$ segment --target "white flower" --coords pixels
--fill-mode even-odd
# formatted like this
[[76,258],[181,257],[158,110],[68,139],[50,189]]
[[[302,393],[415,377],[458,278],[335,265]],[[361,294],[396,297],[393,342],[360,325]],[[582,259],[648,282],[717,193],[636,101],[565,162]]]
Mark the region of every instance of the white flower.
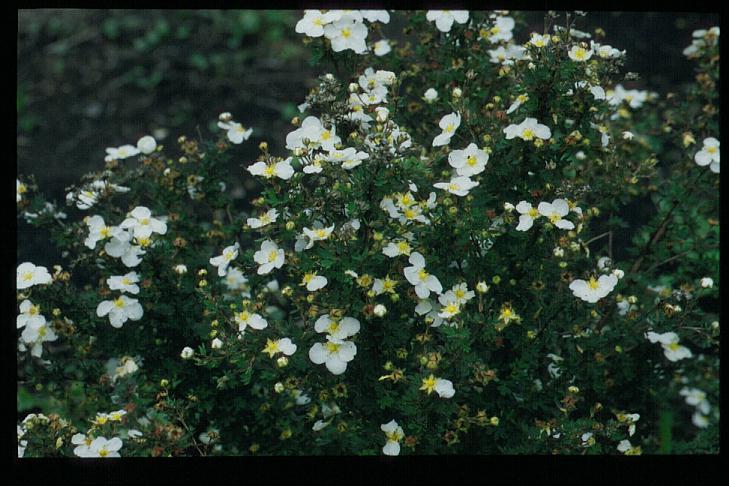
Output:
[[715,173],[720,173],[720,141],[713,137],[708,137],[703,140],[703,148],[695,154],[694,159],[699,166],[703,166],[710,165],[710,170]]
[[385,455],[396,456],[400,454],[400,446],[399,442],[404,438],[404,434],[403,430],[394,419],[385,424],[381,424],[381,430],[386,434],[387,441],[382,450]]
[[463,304],[475,297],[474,291],[468,290],[467,282],[463,282],[453,286],[450,292],[452,292],[458,304]]
[[569,213],[569,205],[567,201],[563,199],[555,199],[552,203],[540,202],[537,209],[538,209],[539,214],[548,218],[550,222],[558,228],[567,230],[574,229],[574,223],[562,218]]
[[467,22],[469,17],[469,12],[465,10],[429,10],[426,14],[426,18],[428,21],[435,22],[437,29],[442,32],[449,32],[451,29],[454,21],[460,24],[463,24]]
[[167,225],[162,221],[151,216],[151,212],[147,207],[139,206],[126,215],[129,216],[121,223],[120,227],[124,229],[133,228],[133,237],[140,239],[149,238],[152,233],[165,234],[167,230]]
[[303,229],[303,234],[309,239],[309,244],[306,248],[310,248],[313,246],[313,242],[327,240],[331,235],[333,231],[335,226],[331,224],[331,226],[324,228],[316,228],[312,229],[305,227]]
[[536,33],[532,33],[529,42],[532,45],[538,48],[542,48],[549,44],[550,40],[550,35],[541,35]]
[[492,44],[501,41],[509,42],[513,37],[512,30],[513,30],[515,23],[513,18],[509,17],[498,17],[495,22],[494,26],[489,31],[488,39]]
[[120,328],[128,320],[138,321],[143,315],[143,308],[137,299],[130,298],[125,295],[122,295],[114,300],[102,301],[97,307],[96,313],[98,317],[102,317],[108,314],[111,325],[116,328]]
[[435,183],[433,186],[440,189],[443,189],[452,194],[462,197],[468,195],[470,189],[479,185],[479,182],[473,181],[468,177],[461,176],[454,177],[448,182]]
[[330,10],[326,13],[331,17],[331,21],[337,21],[342,19],[346,19],[351,20],[358,22],[363,22],[363,17],[362,13],[358,10],[344,9],[339,10]]
[[27,191],[27,186],[18,179],[16,179],[16,203],[21,201],[22,199],[22,194],[26,193]]
[[483,172],[490,156],[483,150],[479,149],[475,143],[471,143],[464,150],[455,150],[450,153],[448,159],[449,164],[454,168],[459,176],[469,177]]
[[295,27],[295,31],[298,33],[302,33],[310,37],[319,37],[324,35],[324,26],[332,21],[332,17],[330,13],[323,14],[320,10],[305,10],[305,14],[303,18],[298,21]]
[[619,451],[625,453],[631,450],[633,447],[629,440],[628,439],[624,439],[618,444],[617,449]]
[[453,383],[449,380],[437,378],[432,374],[429,377],[422,379],[422,383],[420,390],[424,391],[429,395],[434,391],[442,398],[451,398],[455,393]]
[[517,125],[513,123],[502,130],[506,135],[506,140],[518,137],[526,141],[532,141],[535,137],[544,140],[551,138],[551,130],[545,125],[537,123],[539,122],[534,118],[527,118]]
[[461,115],[458,113],[452,113],[442,117],[439,122],[439,126],[443,132],[435,137],[432,143],[432,147],[447,145],[457,129],[460,125],[461,121]]
[[389,41],[385,39],[381,39],[383,40],[377,41],[374,45],[374,54],[377,56],[382,56],[387,54],[391,51],[391,47]]
[[380,22],[386,24],[390,22],[390,16],[387,10],[359,10],[360,13],[364,19],[372,23],[376,22]]
[[217,267],[218,271],[218,276],[226,276],[228,267],[232,261],[238,257],[239,251],[239,246],[237,242],[233,245],[229,246],[224,249],[221,255],[214,257],[209,258],[209,263],[213,266]]
[[128,144],[115,148],[106,148],[107,155],[104,161],[109,162],[113,160],[121,160],[138,154],[141,152],[138,148]]
[[294,169],[291,165],[291,159],[290,157],[282,161],[274,163],[268,163],[261,161],[255,163],[246,169],[254,176],[261,176],[267,179],[269,179],[275,176],[284,180],[290,179],[294,173]]
[[374,306],[373,311],[374,315],[381,318],[382,317],[387,313],[387,307],[381,304],[378,304]]
[[431,291],[437,294],[442,293],[442,286],[437,277],[426,272],[425,267],[425,261],[422,255],[418,252],[414,252],[410,255],[409,262],[413,266],[405,267],[403,271],[406,278],[411,284],[415,286],[415,292],[420,299],[426,299]]
[[606,93],[606,98],[609,104],[615,106],[619,105],[626,100],[631,108],[640,108],[648,98],[648,91],[632,90],[627,90],[620,84],[615,86],[614,90],[608,90]]
[[573,292],[574,296],[578,297],[583,300],[590,303],[595,303],[609,294],[618,282],[618,277],[612,275],[602,275],[596,280],[592,276],[588,281],[577,279],[570,283],[569,287]]
[[706,393],[701,390],[694,388],[683,387],[680,391],[680,395],[685,397],[685,400],[687,404],[697,407],[703,414],[708,414],[711,408],[710,404],[706,399]]
[[182,350],[180,356],[184,359],[190,359],[194,354],[194,352],[192,348],[185,346]]
[[325,364],[326,368],[334,375],[342,374],[347,369],[347,363],[353,360],[357,350],[356,345],[350,341],[339,340],[327,334],[327,343],[316,343],[309,349],[309,357],[312,362],[316,364]]
[[578,45],[573,45],[568,54],[569,58],[577,62],[583,62],[589,60],[592,56],[593,52]]
[[40,309],[39,305],[34,305],[30,300],[26,299],[19,305],[20,311],[21,312],[16,319],[16,328],[19,329],[25,327],[30,322],[38,321],[44,323],[46,318],[40,314]]
[[252,329],[261,330],[267,327],[268,325],[267,321],[260,315],[256,313],[251,313],[245,310],[244,311],[238,312],[234,314],[234,322],[238,325],[238,329],[241,333],[245,331],[247,327],[251,327]]
[[[130,374],[134,373],[139,370],[139,367],[134,360],[134,359],[128,356],[124,356],[121,360],[121,365],[113,367],[113,373],[112,380],[115,381],[119,378],[126,376]],[[118,361],[114,360],[113,362],[115,363]]]
[[520,94],[522,95],[519,95],[506,111],[506,114],[510,114],[518,109],[524,102],[528,101],[529,97],[525,94]]
[[76,456],[81,457],[90,457],[90,447],[94,439],[90,436],[85,435],[81,433],[76,433],[78,434],[73,435],[71,439],[72,444],[76,445],[73,451]]
[[110,290],[119,290],[123,292],[128,292],[132,294],[139,294],[139,286],[135,284],[139,281],[139,277],[136,272],[130,272],[123,276],[112,276],[108,278],[106,282]]
[[439,303],[443,306],[437,316],[445,319],[449,319],[454,316],[460,313],[460,304],[453,291],[450,290],[439,296]]
[[316,291],[326,286],[328,282],[327,277],[317,275],[315,272],[309,272],[303,276],[301,284],[306,286],[307,290],[311,292]]
[[321,333],[327,332],[333,339],[343,340],[354,335],[360,331],[360,322],[356,319],[352,317],[344,317],[338,320],[333,318],[328,314],[324,314],[317,319],[314,326],[316,332]]
[[222,348],[223,344],[223,343],[219,338],[215,338],[211,343],[211,348],[214,349],[218,349]]
[[242,271],[235,267],[229,267],[226,275],[224,279],[224,283],[229,291],[241,291],[243,296],[250,295],[248,291],[248,280],[245,276]]
[[631,140],[634,138],[634,134],[632,132],[628,131],[623,131],[622,134],[623,139],[627,140]]
[[88,248],[93,249],[95,248],[97,242],[111,237],[112,228],[105,225],[104,219],[101,216],[95,215],[84,219],[84,220],[88,227],[89,231],[89,236],[85,239],[84,243]]
[[266,212],[261,214],[259,218],[248,218],[247,223],[250,228],[256,229],[267,225],[276,222],[279,214],[276,209],[271,209]]
[[692,416],[692,422],[695,426],[700,428],[704,428],[708,427],[709,423],[708,417],[704,415],[700,412],[699,411],[695,411],[695,412]]
[[339,150],[335,149],[330,151],[329,152],[326,158],[327,161],[341,163],[342,167],[347,170],[350,170],[358,166],[362,163],[362,160],[369,158],[369,154],[360,150],[359,152],[354,148],[350,147],[343,150]]
[[153,153],[157,146],[156,140],[151,136],[147,135],[140,138],[137,143],[137,149],[142,153],[147,155]]
[[425,91],[423,98],[427,103],[431,103],[437,100],[438,98],[438,92],[433,88],[429,88],[429,89]]
[[279,248],[277,244],[271,240],[264,240],[261,245],[261,249],[254,254],[254,261],[260,265],[257,271],[258,275],[261,275],[269,273],[275,268],[281,268],[285,261],[284,250]]
[[383,254],[387,256],[392,258],[396,257],[400,255],[404,255],[409,256],[411,252],[411,247],[409,243],[405,240],[400,240],[396,241],[390,242],[382,249]]
[[111,227],[110,231],[112,236],[109,242],[105,243],[104,250],[109,256],[116,258],[120,258],[125,266],[130,267],[137,266],[141,261],[140,255],[144,255],[146,253],[140,245],[131,245],[131,235],[126,231],[119,227]]
[[235,144],[239,144],[244,141],[248,140],[252,133],[252,128],[247,128],[239,123],[232,121],[228,122],[218,121],[218,127],[222,129],[227,131],[226,135],[229,141]]
[[367,50],[365,40],[368,33],[367,28],[361,21],[359,22],[348,16],[340,19],[335,22],[324,27],[324,34],[331,42],[333,52],[339,52],[345,50],[350,49],[359,54],[363,53]]
[[705,277],[701,279],[700,283],[701,287],[706,288],[712,288],[714,283],[713,281],[714,280],[709,277]]
[[24,262],[17,267],[16,274],[16,287],[18,290],[28,288],[37,285],[43,285],[52,283],[52,278],[46,267],[41,266],[37,266],[30,262]]
[[24,343],[32,346],[31,351],[31,355],[37,357],[41,357],[42,353],[42,342],[55,341],[58,337],[52,328],[48,324],[43,316],[40,316],[40,319],[29,319],[26,323],[22,333],[21,334],[21,338]]
[[538,210],[529,203],[523,200],[516,205],[516,209],[520,214],[519,223],[515,230],[522,231],[526,231],[532,227],[534,220],[539,218],[541,215]]
[[670,361],[674,362],[682,359],[689,358],[693,356],[690,350],[686,347],[679,344],[679,336],[674,332],[668,332],[661,334],[656,333],[653,331],[648,331],[644,336],[652,343],[659,342],[663,348],[665,357]]
[[487,51],[490,57],[490,62],[497,64],[508,65],[513,64],[515,60],[529,59],[529,58],[524,47],[512,44],[508,44],[506,47],[502,46],[499,46],[495,49]]
[[88,455],[82,456],[83,457],[121,457],[118,451],[122,448],[123,444],[121,439],[117,437],[107,440],[105,437],[101,436],[94,439],[91,443],[88,450]]
[[290,338],[286,337],[281,339],[275,340],[267,339],[267,343],[265,347],[262,352],[268,353],[271,358],[278,353],[282,353],[288,356],[292,355],[297,351],[297,346],[292,342]]

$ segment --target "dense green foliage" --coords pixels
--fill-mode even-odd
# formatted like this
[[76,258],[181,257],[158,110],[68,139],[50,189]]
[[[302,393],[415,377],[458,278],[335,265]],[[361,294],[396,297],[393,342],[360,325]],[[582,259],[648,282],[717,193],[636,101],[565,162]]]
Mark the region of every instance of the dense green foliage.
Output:
[[[571,29],[580,15],[546,15],[543,43],[526,40],[518,13],[510,14],[526,57],[509,62],[488,51],[515,46],[509,39],[495,40],[502,17],[478,11],[441,33],[422,11],[408,15],[406,30],[418,33],[418,44],[396,45],[387,56],[333,51],[328,37],[308,38],[314,61],[333,68],[308,95],[304,113],[291,122],[303,135],[286,139],[291,153],[281,158],[260,144],[259,170],[246,160],[240,165],[263,181],[251,215],[237,206],[226,188],[227,169],[240,148],[225,128],[214,140],[195,134],[124,160],[111,159],[70,192],[68,218],[62,219],[26,178],[17,208],[34,224],[49,228],[65,259],[54,271],[53,283],[18,290],[18,303],[30,298],[59,338],[44,345],[41,358],[19,350],[19,395],[41,389],[57,400],[37,406],[50,417],[29,419],[23,432],[25,455],[73,455],[75,432],[86,433],[95,414],[125,409],[123,417],[95,419],[88,436],[124,439],[122,456],[281,454],[380,454],[385,441],[401,443],[403,454],[469,453],[512,454],[698,453],[718,451],[719,343],[719,176],[693,159],[707,137],[718,137],[718,46],[710,31],[697,55],[697,83],[687,92],[663,96],[623,89],[622,55],[601,54]],[[90,216],[101,216],[107,226],[119,225],[140,205],[165,222],[166,230],[134,241],[145,252],[134,269],[110,255],[102,240],[89,249]],[[356,353],[341,374],[313,362],[309,349],[327,340],[314,324],[325,314],[344,325],[343,315],[358,320],[358,329],[342,339],[356,344]],[[114,327],[96,312],[100,302],[119,297],[106,278],[137,272],[143,317]],[[474,143],[488,160],[464,196],[436,186],[454,176],[453,154]],[[130,189],[120,193],[107,184],[87,210],[77,211],[80,194],[98,179]],[[412,264],[417,278],[438,277],[443,293],[431,288],[430,302],[417,296],[407,269]],[[597,301],[580,298],[573,282],[598,290],[598,277],[615,281]],[[567,214],[522,212],[519,202],[557,204],[567,202]],[[451,112],[461,115],[446,144],[432,145],[446,125],[438,122]],[[285,251],[284,264],[264,273],[261,266],[275,260],[263,242],[271,240]],[[209,260],[239,244],[225,277]],[[508,137],[526,117],[550,127],[548,137],[530,127]],[[629,216],[637,203],[650,203],[654,214],[638,222]],[[675,333],[680,340],[663,345],[647,338],[646,333]],[[272,342],[288,337],[298,348],[285,358]],[[633,242],[626,248],[614,248],[614,234],[629,230]],[[249,221],[274,208],[278,215],[260,228]],[[402,438],[380,429],[393,418],[403,430]],[[327,148],[327,139],[338,137],[351,154]],[[451,381],[455,394],[441,393],[432,379]],[[323,289],[307,290],[314,273],[327,279]],[[703,392],[693,405],[684,398],[684,388]],[[257,313],[268,326],[240,325]],[[396,257],[386,254],[399,241],[408,241]],[[316,117],[319,131],[306,131],[308,116]],[[118,372],[129,356],[138,370]],[[412,259],[416,251],[424,256],[426,273]],[[378,102],[355,101],[377,91]],[[351,161],[355,153],[368,155],[359,165]],[[465,283],[471,299],[453,288]],[[194,352],[185,359],[179,354],[187,345]],[[435,100],[424,95],[430,87],[438,91]],[[523,231],[524,217],[535,221]],[[448,301],[447,289],[460,300]]]

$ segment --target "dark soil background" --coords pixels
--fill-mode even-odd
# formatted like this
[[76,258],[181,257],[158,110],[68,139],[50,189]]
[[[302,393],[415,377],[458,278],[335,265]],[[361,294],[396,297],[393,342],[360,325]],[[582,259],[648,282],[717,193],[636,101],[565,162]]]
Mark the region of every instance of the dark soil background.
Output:
[[[237,165],[255,159],[259,142],[266,139],[274,153],[283,153],[285,135],[291,129],[289,121],[316,78],[326,68],[309,65],[310,53],[293,29],[301,11],[175,10],[36,10],[18,10],[17,79],[17,154],[18,174],[35,175],[41,191],[64,207],[65,188],[86,172],[102,167],[105,148],[135,142],[141,135],[152,134],[163,144],[173,144],[180,134],[208,136],[218,130],[215,125],[219,112],[230,111],[236,120],[255,129],[252,138],[241,147],[242,158]],[[628,52],[626,69],[641,74],[640,80],[630,85],[667,93],[692,80],[693,65],[680,52],[691,43],[691,31],[719,24],[718,15],[681,13],[611,13],[595,12],[582,19],[576,28],[589,32],[600,26],[608,33],[604,42]],[[19,220],[18,261],[30,260],[48,266],[58,261],[57,252],[45,242],[46,238]],[[542,12],[528,12],[529,29],[518,34],[518,41],[524,41],[528,31],[542,31]],[[383,29],[393,38],[397,38],[394,24]],[[244,172],[233,170],[241,185]]]

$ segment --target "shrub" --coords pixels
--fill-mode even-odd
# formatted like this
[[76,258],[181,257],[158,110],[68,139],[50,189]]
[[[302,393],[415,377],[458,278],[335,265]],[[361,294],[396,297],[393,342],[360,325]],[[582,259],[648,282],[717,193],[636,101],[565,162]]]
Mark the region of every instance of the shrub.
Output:
[[252,133],[226,113],[219,116],[220,133],[211,138],[181,136],[171,148],[149,137],[108,151],[103,170],[89,174],[67,192],[68,215],[44,199],[30,177],[17,182],[18,215],[50,233],[66,259],[50,271],[27,262],[17,267],[20,389],[46,392],[63,413],[29,414],[18,427],[19,456],[163,456],[167,455],[525,453],[598,454],[718,451],[719,335],[718,315],[719,255],[718,28],[696,32],[686,55],[697,62],[696,84],[684,93],[659,94],[624,87],[634,76],[621,74],[625,53],[573,28],[581,14],[546,15],[544,34],[522,35],[519,13],[417,12],[407,16],[405,32],[418,42],[372,41],[390,19],[386,11],[308,11],[297,25],[317,62],[331,63],[337,73],[322,75],[292,122],[284,156],[270,153],[264,141],[258,160],[242,167],[263,186],[250,211],[239,208],[226,187],[226,165]]

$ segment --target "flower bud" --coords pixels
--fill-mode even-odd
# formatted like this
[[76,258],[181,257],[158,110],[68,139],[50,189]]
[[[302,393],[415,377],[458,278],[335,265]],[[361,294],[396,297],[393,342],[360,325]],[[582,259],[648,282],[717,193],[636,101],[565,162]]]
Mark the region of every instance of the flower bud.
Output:
[[287,357],[286,356],[282,356],[278,358],[276,362],[278,367],[281,368],[285,367],[287,366],[289,361]]
[[387,313],[387,309],[384,305],[380,304],[376,304],[373,310],[373,313],[378,317],[382,317]]
[[188,347],[184,347],[182,351],[180,356],[184,359],[190,359],[194,354],[194,352],[192,348]]
[[452,97],[455,98],[460,98],[462,95],[462,90],[459,88],[457,87],[453,89],[452,93]]
[[219,338],[215,338],[212,342],[211,345],[212,349],[218,349],[222,348],[223,343]]
[[283,384],[284,383],[278,382],[274,384],[274,390],[276,393],[280,393],[284,391],[285,388]]
[[477,292],[484,294],[489,290],[489,286],[483,281],[481,281],[477,283],[476,288]]

